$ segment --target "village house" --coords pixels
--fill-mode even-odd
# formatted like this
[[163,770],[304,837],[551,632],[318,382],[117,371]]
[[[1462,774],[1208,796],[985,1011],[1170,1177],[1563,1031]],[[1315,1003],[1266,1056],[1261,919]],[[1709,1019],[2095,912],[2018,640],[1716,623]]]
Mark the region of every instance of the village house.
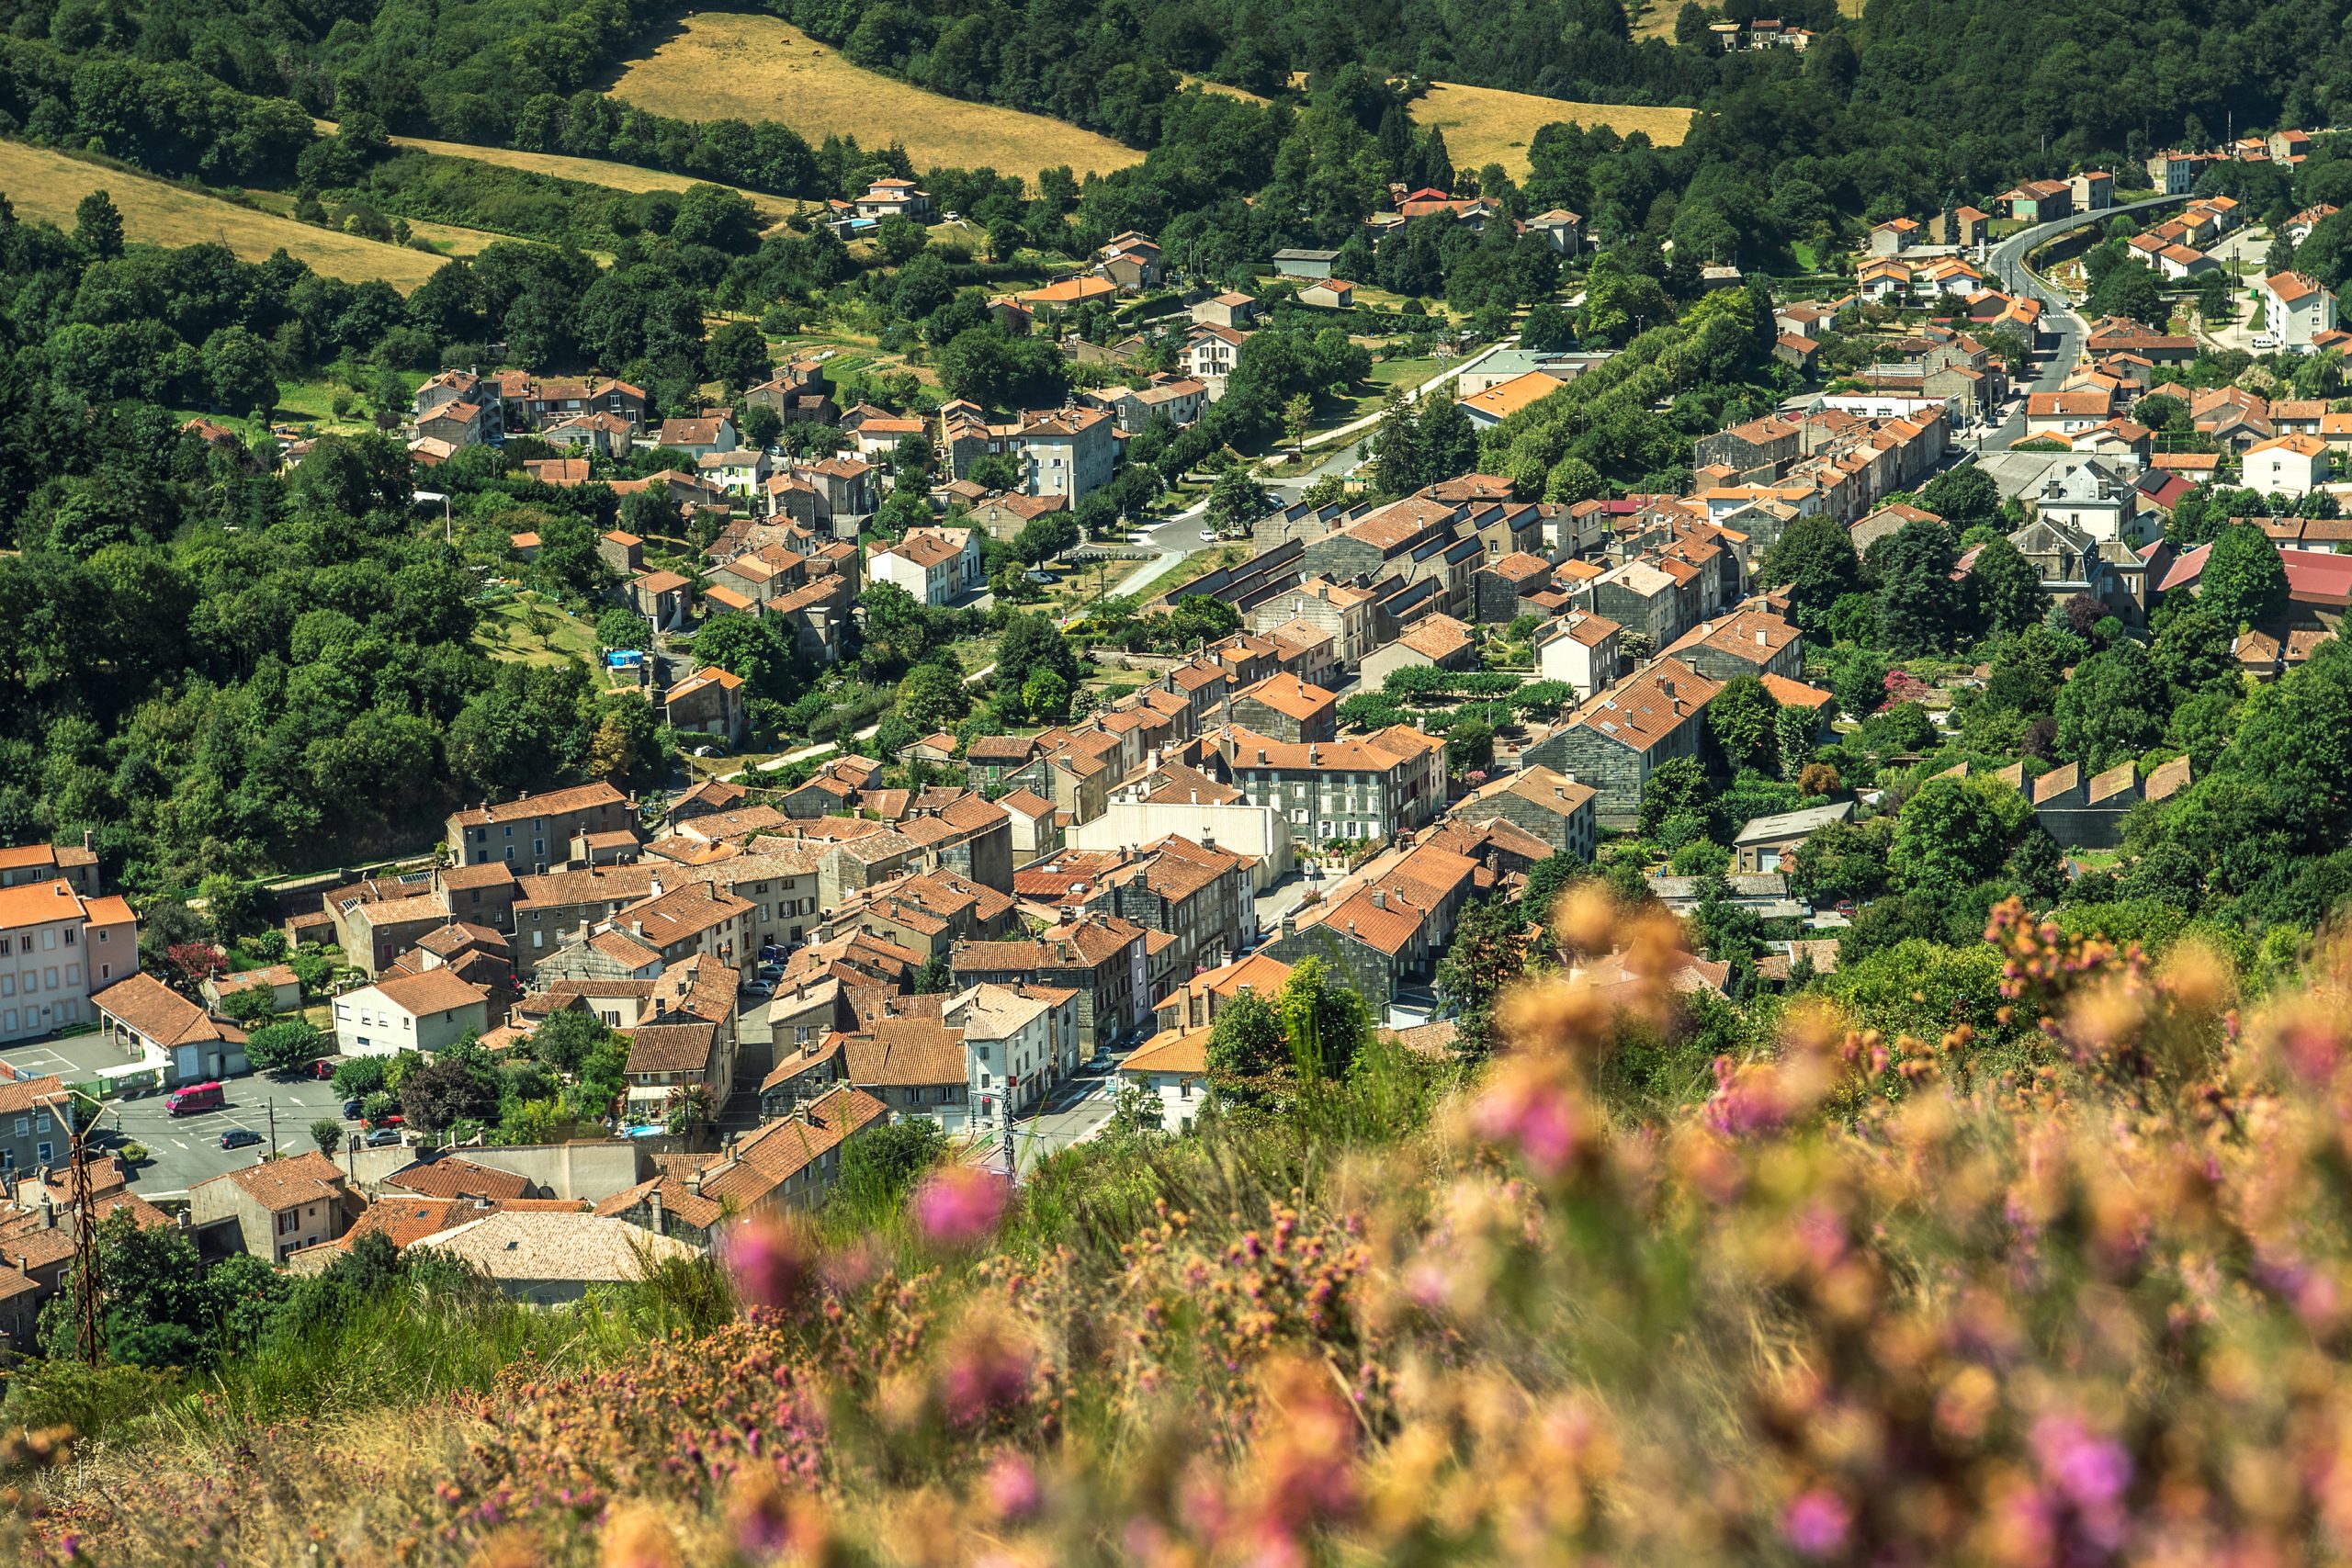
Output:
[[1290,823],[1293,838],[1309,843],[1378,841],[1432,821],[1445,803],[1443,740],[1401,725],[1367,735],[1328,743],[1288,743],[1234,726],[1219,733],[1215,742],[1231,780],[1249,804],[1276,809]]
[[333,1007],[337,1050],[345,1056],[390,1055],[408,1050],[430,1052],[443,1049],[469,1032],[478,1035],[491,1028],[487,991],[445,968],[433,968],[411,975],[393,976],[335,997]]
[[189,1001],[152,975],[135,974],[89,998],[103,1038],[145,1066],[161,1069],[165,1085],[193,1083],[242,1075],[251,1070],[244,1051],[247,1036],[242,1028]]
[[2264,308],[2264,331],[2279,347],[2309,352],[2318,337],[2337,326],[2336,297],[2317,280],[2301,273],[2287,271],[2263,277],[2256,288]]
[[[62,877],[0,886],[0,1042],[34,1037],[94,1021],[89,999],[138,971],[138,924],[127,902],[119,896],[89,897]],[[32,854],[18,856],[26,870],[47,869],[62,853],[40,845]],[[82,880],[94,886],[96,876],[85,873]]]
[[1737,874],[1760,874],[1784,871],[1792,853],[1824,826],[1853,819],[1855,804],[1849,800],[1749,819],[1737,832],[1733,841]]
[[497,862],[541,872],[560,859],[573,834],[634,828],[636,817],[628,798],[608,784],[597,783],[533,795],[526,791],[511,802],[490,804],[451,813],[445,824],[445,840],[454,863],[464,866]]
[[1607,617],[1589,611],[1570,610],[1540,623],[1536,630],[1534,650],[1541,679],[1567,682],[1580,702],[1616,680],[1622,658],[1621,646],[1622,626]]
[[951,953],[951,968],[958,992],[978,985],[1039,987],[1076,992],[1078,1041],[1088,1055],[1114,1045],[1140,1031],[1157,997],[1150,990],[1149,952],[1171,946],[1174,940],[1119,919],[1088,916],[1060,923],[1028,940],[957,943]]
[[345,1175],[330,1159],[313,1150],[254,1164],[194,1184],[188,1192],[188,1222],[191,1231],[221,1235],[238,1249],[273,1263],[282,1263],[297,1249],[333,1241],[345,1233],[360,1201],[346,1186]]
[[1676,660],[1663,658],[1587,702],[1563,728],[1523,751],[1522,765],[1539,765],[1565,773],[1600,791],[1596,810],[1602,827],[1631,827],[1638,818],[1642,786],[1656,769],[1674,758],[1700,756],[1704,741],[1704,710],[1723,686]]

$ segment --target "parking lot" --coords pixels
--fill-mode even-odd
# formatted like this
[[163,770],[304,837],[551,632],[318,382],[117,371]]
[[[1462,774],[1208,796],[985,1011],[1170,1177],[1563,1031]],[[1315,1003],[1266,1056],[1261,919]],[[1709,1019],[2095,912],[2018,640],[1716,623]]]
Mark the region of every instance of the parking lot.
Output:
[[[131,1141],[145,1145],[151,1157],[131,1171],[133,1188],[149,1197],[181,1193],[197,1181],[249,1165],[268,1152],[273,1111],[279,1150],[291,1154],[316,1147],[308,1132],[311,1122],[325,1115],[340,1120],[341,1102],[327,1081],[250,1076],[226,1080],[227,1102],[219,1109],[175,1118],[168,1113],[166,1096],[159,1092],[110,1100],[99,1114],[92,1148],[108,1153]],[[123,1052],[94,1034],[0,1048],[0,1059],[17,1071],[37,1076],[54,1074],[71,1083],[95,1080],[101,1069],[123,1064]],[[261,1135],[262,1143],[227,1150],[218,1146],[222,1132],[245,1127]],[[359,1131],[357,1122],[342,1122],[347,1135]]]

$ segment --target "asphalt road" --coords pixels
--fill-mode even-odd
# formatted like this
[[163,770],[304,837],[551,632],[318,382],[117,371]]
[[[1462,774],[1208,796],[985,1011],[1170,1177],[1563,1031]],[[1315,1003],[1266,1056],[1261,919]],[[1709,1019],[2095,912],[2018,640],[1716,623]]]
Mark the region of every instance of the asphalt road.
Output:
[[[2165,196],[2116,205],[2097,212],[2082,213],[2018,231],[1992,246],[1986,256],[1989,269],[2008,291],[2038,299],[2045,308],[2045,321],[2052,324],[2057,342],[2027,388],[2027,391],[2058,391],[2080,357],[2086,325],[2067,297],[2028,271],[2024,259],[2032,249],[2056,236],[2094,222],[2105,223],[2114,217],[2188,200],[2187,196]],[[2025,438],[2026,405],[2021,398],[2008,419],[1983,442],[1986,448],[2006,448]]]

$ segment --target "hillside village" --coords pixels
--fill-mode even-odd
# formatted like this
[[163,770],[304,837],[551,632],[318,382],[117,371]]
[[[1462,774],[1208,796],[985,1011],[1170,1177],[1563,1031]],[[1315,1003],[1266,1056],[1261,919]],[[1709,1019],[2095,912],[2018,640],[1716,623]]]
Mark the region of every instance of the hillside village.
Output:
[[[1759,706],[1780,783],[1704,840],[1628,873],[1668,910],[1771,932],[1751,959],[1679,955],[1672,987],[1724,998],[1834,974],[1856,907],[1799,871],[1808,840],[1868,824],[1889,798],[1809,763],[1902,712],[1938,716],[1875,756],[1882,773],[1928,750],[1991,667],[1854,682],[1800,623],[1827,624],[1813,584],[1775,578],[1784,541],[1826,528],[1861,561],[1895,541],[1970,530],[1941,592],[1967,604],[1988,548],[2005,551],[2002,586],[2086,634],[2125,639],[2199,592],[2213,544],[2179,547],[2172,511],[2234,477],[2275,508],[2321,502],[2326,514],[2233,517],[2275,547],[2287,592],[2226,649],[2245,680],[2276,680],[2334,638],[2347,591],[2335,465],[2352,425],[2328,400],[2182,383],[2209,345],[2162,320],[2090,319],[2077,339],[2041,290],[1994,287],[1992,214],[1960,203],[1867,231],[1848,288],[1772,304],[1770,355],[1804,390],[1698,437],[1681,491],[1532,500],[1507,475],[1472,471],[1383,497],[1370,460],[1335,484],[1270,484],[1205,534],[1224,553],[1136,605],[1147,624],[1193,626],[1173,647],[1089,646],[1082,606],[1039,633],[1071,676],[1026,724],[958,725],[890,742],[722,769],[760,728],[746,677],[695,653],[749,625],[822,677],[878,635],[876,588],[922,613],[979,613],[1108,532],[1100,501],[1138,440],[1199,423],[1267,321],[1251,294],[1181,280],[1149,235],[1125,231],[1060,280],[986,301],[1000,330],[1122,371],[1051,407],[993,409],[956,397],[925,412],[841,399],[823,354],[785,360],[730,400],[659,416],[647,389],[616,377],[448,367],[416,387],[401,433],[421,502],[445,463],[521,442],[530,480],[648,502],[672,538],[606,528],[593,543],[608,601],[642,625],[604,668],[707,764],[644,796],[599,782],[491,800],[451,813],[425,863],[278,891],[255,967],[142,964],[140,922],[85,847],[26,845],[1,857],[0,1041],[83,1040],[68,1074],[8,1069],[0,1325],[21,1346],[66,1274],[60,1207],[189,1228],[200,1247],[315,1272],[367,1237],[455,1250],[525,1301],[555,1302],[644,1267],[644,1245],[707,1250],[726,1219],[821,1206],[854,1140],[909,1121],[935,1126],[964,1156],[1012,1168],[1125,1120],[1182,1131],[1209,1102],[1215,1021],[1237,997],[1274,995],[1310,960],[1413,1049],[1442,1055],[1455,1028],[1439,974],[1464,919],[1656,840],[1661,795],[1722,767]],[[2015,794],[2030,825],[2075,857],[2111,853],[2132,810],[2188,787],[2192,761],[2057,762],[2045,747],[1935,773]],[[69,1138],[148,1095],[187,1113],[225,1156],[159,1209],[133,1161],[110,1153],[85,1192],[63,1186]],[[490,1101],[417,1125],[419,1064],[462,1062],[479,1083],[537,1058],[548,1031],[571,1038],[567,1137],[486,1124]],[[1612,353],[1506,344],[1463,355],[1442,394],[1472,434],[1507,435]],[[1583,220],[1399,185],[1365,227],[1374,247],[1417,220],[1510,231],[1577,257]],[[2244,212],[2223,196],[2196,198],[2128,240],[2128,254],[2172,285],[2194,286]],[[294,1068],[345,1098],[314,1152],[244,1157],[253,1100]],[[2271,347],[2342,353],[2333,295],[2291,269],[2254,281]],[[1355,310],[1336,252],[1282,250],[1266,266],[1285,310]],[[2109,209],[2113,182],[2097,172],[2005,192],[2002,219],[2030,227]],[[885,178],[825,218],[844,240],[934,213],[915,182]],[[1178,307],[1107,344],[1061,329],[1072,311],[1152,296]],[[2204,164],[2166,152],[2147,165],[2160,191],[2186,191]],[[528,570],[548,541],[514,532],[508,558]],[[235,433],[197,418],[188,434],[236,451]],[[1942,493],[1972,509],[1951,527],[1924,502]],[[2296,241],[2334,211],[2312,209],[2284,228]]]

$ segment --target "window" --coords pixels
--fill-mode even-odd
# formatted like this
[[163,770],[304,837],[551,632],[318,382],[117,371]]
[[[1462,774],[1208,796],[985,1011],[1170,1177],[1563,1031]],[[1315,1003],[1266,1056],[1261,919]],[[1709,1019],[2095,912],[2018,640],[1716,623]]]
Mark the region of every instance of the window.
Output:
[[38,1163],[46,1166],[53,1160],[53,1144],[44,1141],[38,1145],[36,1152]]
[[291,1234],[299,1225],[299,1215],[297,1212],[289,1211],[276,1215],[276,1232],[280,1235]]
[[73,946],[76,944],[78,940],[78,929],[68,927],[63,933],[64,945]]
[[42,1133],[51,1132],[53,1124],[51,1116],[47,1111],[37,1113],[35,1120],[36,1131]]
[[28,1117],[19,1116],[14,1120],[14,1133],[16,1136],[21,1138],[28,1135],[30,1129],[30,1122]]
[[0,936],[0,954],[8,954],[12,950],[13,939],[4,936]]

